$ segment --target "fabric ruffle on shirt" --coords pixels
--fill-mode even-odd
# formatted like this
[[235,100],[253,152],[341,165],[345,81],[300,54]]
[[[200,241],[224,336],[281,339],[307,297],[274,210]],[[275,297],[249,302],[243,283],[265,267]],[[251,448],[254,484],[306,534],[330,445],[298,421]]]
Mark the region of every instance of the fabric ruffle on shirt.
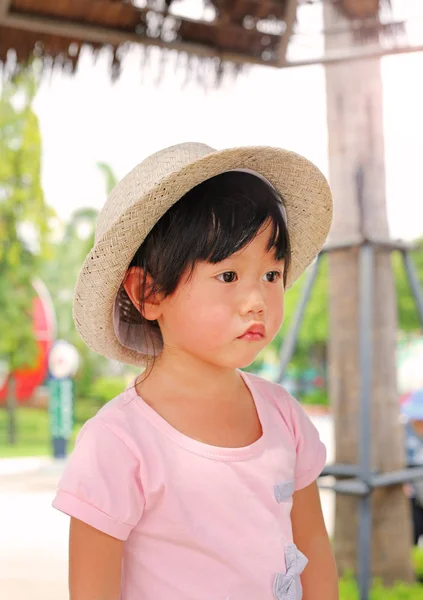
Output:
[[295,482],[293,479],[292,481],[288,481],[279,483],[274,486],[274,494],[275,498],[278,503],[290,501],[294,492]]
[[302,587],[300,577],[308,562],[308,559],[298,549],[295,544],[289,544],[285,547],[286,573],[278,573],[275,578],[274,585],[274,595],[276,600],[302,600]]

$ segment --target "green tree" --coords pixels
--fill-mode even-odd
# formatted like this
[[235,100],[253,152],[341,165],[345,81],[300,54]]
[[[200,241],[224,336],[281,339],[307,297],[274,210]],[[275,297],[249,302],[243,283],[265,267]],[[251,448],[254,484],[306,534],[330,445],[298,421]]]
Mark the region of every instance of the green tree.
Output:
[[[50,239],[50,248],[49,259],[43,263],[42,277],[52,296],[57,318],[57,334],[60,339],[64,339],[76,347],[80,356],[80,368],[76,377],[76,401],[87,398],[92,392],[92,387],[95,380],[107,373],[107,360],[89,349],[80,337],[75,327],[72,316],[73,291],[78,274],[82,264],[94,243],[94,234],[98,211],[92,208],[82,208],[75,211],[65,225],[63,231],[58,240],[56,231],[54,241]],[[116,177],[111,167],[104,163],[96,164],[104,175],[106,192],[109,193],[116,183]]]
[[[317,277],[316,277],[308,304],[306,310],[300,333],[300,343],[306,347],[314,346],[316,344],[326,344],[328,335],[328,267],[325,255],[321,260]],[[279,335],[282,339],[285,331],[290,327],[294,315],[308,275],[308,271],[306,271],[292,289],[288,290],[285,297],[285,314],[284,325]]]
[[101,161],[97,163],[97,167],[99,168],[103,175],[105,179],[106,192],[108,196],[112,190],[118,182],[116,175],[111,166],[104,162]]
[[[421,331],[423,328],[420,322],[415,302],[400,254],[395,253],[393,257],[393,264],[397,294],[398,316],[399,327],[401,331],[408,333],[415,333]],[[415,267],[420,284],[421,289],[423,289],[423,238],[416,241],[415,247],[411,252],[411,257]]]
[[63,232],[57,237],[61,226],[57,223],[54,227],[53,237],[54,241],[50,240],[48,260],[44,261],[42,268],[42,277],[52,296],[55,308],[57,321],[57,334],[59,338],[65,339],[71,343],[75,343],[76,332],[74,326],[72,316],[72,306],[73,290],[78,273],[83,261],[93,244],[95,222],[97,217],[97,210],[89,208],[84,208],[76,211],[72,214],[68,222],[64,225]]
[[15,443],[14,409],[15,403],[13,374],[17,369],[32,365],[37,355],[32,325],[32,310],[34,294],[32,279],[37,272],[44,250],[49,210],[45,203],[40,180],[41,145],[38,120],[32,108],[32,104],[38,83],[35,69],[31,67],[21,72],[15,79],[4,82],[0,100],[0,308],[0,358],[9,367],[9,398],[8,402],[10,418],[9,441]]
[[[328,277],[327,258],[323,257],[320,263],[319,270],[306,309],[295,348],[294,354],[289,365],[290,374],[295,373],[299,380],[303,372],[311,366],[323,373],[325,369],[328,331]],[[259,371],[265,362],[276,362],[286,334],[291,326],[302,293],[308,277],[308,271],[306,271],[294,286],[286,292],[285,299],[284,324],[273,342],[257,359],[250,369],[254,371]]]

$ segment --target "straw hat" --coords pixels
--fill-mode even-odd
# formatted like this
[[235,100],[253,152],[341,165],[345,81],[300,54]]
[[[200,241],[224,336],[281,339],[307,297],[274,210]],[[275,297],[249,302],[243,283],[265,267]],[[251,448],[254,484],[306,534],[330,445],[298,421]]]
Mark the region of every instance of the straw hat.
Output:
[[286,150],[267,147],[244,147],[217,151],[201,143],[184,143],[163,150],[147,158],[122,179],[110,194],[98,218],[94,246],[84,262],[76,284],[73,310],[76,327],[88,346],[98,353],[125,363],[140,365],[145,362],[145,351],[142,338],[142,329],[133,329],[132,342],[123,337],[119,314],[120,309],[121,285],[130,262],[141,244],[154,226],[170,207],[195,186],[221,173],[233,170],[250,170],[265,178],[283,197],[292,251],[291,263],[286,286],[291,286],[321,250],[330,228],[332,213],[331,193],[325,177],[311,162],[295,153]]

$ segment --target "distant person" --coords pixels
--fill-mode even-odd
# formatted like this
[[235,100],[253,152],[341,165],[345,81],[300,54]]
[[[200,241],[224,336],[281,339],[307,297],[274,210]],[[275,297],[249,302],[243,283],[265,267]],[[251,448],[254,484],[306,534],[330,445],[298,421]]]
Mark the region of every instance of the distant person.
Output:
[[331,225],[332,203],[328,184],[318,169],[305,158],[281,149],[251,147],[217,151],[198,143],[185,143],[161,151],[142,162],[115,187],[98,219],[95,244],[83,266],[75,289],[74,322],[88,346],[109,358],[137,366],[141,375],[83,427],[53,505],[71,516],[70,543],[70,598],[79,600],[300,600],[303,586],[305,600],[338,600],[336,564],[324,523],[316,481],[325,464],[326,451],[315,428],[298,403],[282,387],[241,371],[273,340],[282,325],[284,293],[319,253]]
[[[412,393],[410,397],[405,403],[403,407],[403,413],[407,418],[407,422],[405,426],[406,440],[406,447],[407,465],[410,467],[423,466],[423,389]],[[423,480],[418,480],[406,485],[406,492],[410,499],[412,509],[414,545],[417,545],[421,536],[423,536]]]

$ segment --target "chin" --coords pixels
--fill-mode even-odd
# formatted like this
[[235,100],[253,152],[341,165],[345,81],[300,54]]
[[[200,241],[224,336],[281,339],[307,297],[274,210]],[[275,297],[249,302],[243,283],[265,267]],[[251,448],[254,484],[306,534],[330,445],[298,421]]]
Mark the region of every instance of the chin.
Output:
[[257,352],[253,354],[250,353],[250,354],[238,357],[233,362],[232,368],[239,369],[245,368],[250,366],[256,359],[259,353],[260,352]]
[[219,355],[218,353],[209,355],[206,359],[206,361],[218,367],[229,369],[240,369],[248,367],[254,362],[263,348],[256,349],[250,348],[240,351],[239,347],[234,349],[234,348]]
[[255,355],[252,359],[251,357],[246,358],[240,358],[233,356],[226,359],[227,360],[223,359],[219,361],[213,360],[207,361],[218,367],[226,369],[235,369],[233,370],[245,368],[249,366],[255,361]]
[[250,366],[254,361],[256,357],[252,358],[254,359],[247,359],[243,361],[239,361],[235,368],[240,369],[246,368]]

